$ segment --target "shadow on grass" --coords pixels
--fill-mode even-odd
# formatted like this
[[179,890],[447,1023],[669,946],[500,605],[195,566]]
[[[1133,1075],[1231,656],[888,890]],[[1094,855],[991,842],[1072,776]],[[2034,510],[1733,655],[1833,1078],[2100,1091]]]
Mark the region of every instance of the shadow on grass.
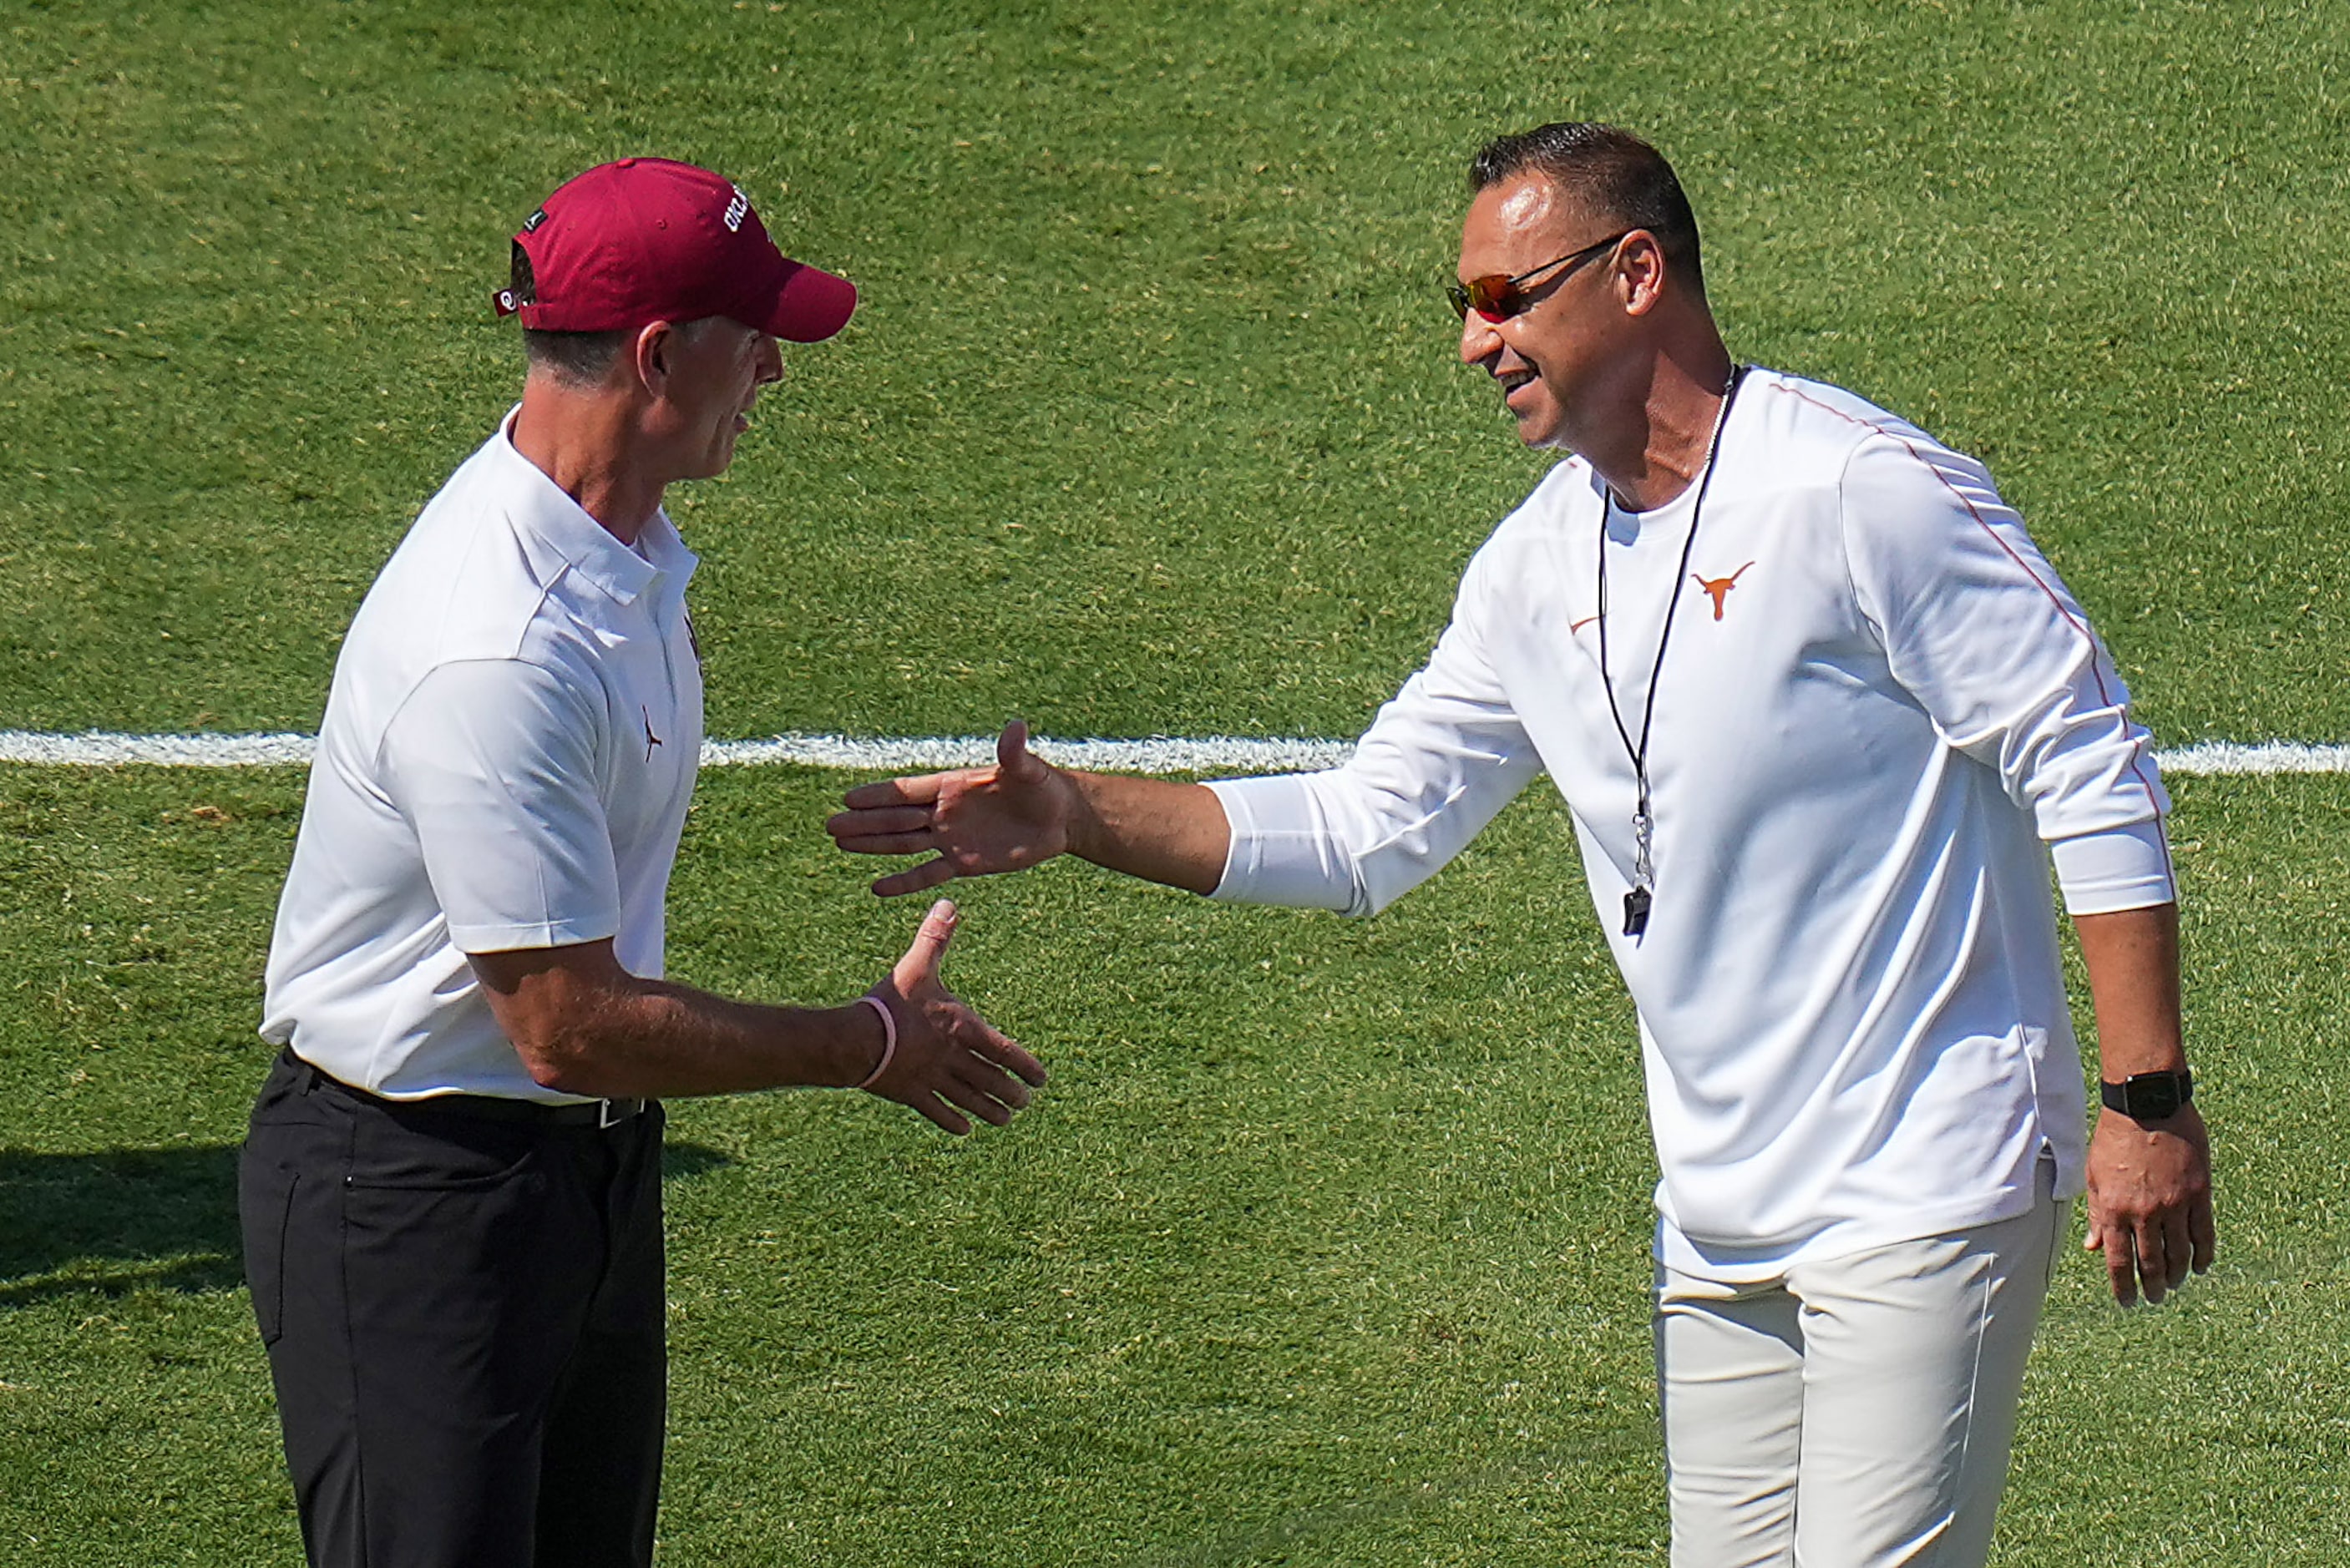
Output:
[[[217,1145],[73,1154],[36,1153],[0,1148],[0,1312],[82,1292],[116,1295],[141,1290],[200,1293],[240,1288],[244,1282],[236,1199],[237,1146]],[[691,1179],[732,1163],[730,1156],[694,1143],[671,1142],[663,1150],[663,1173],[670,1181]]]
[[69,1155],[0,1150],[0,1310],[27,1305],[62,1294],[83,1292],[119,1294],[140,1289],[198,1292],[234,1288],[242,1283],[235,1199],[235,1147],[189,1146],[162,1149],[128,1149]]

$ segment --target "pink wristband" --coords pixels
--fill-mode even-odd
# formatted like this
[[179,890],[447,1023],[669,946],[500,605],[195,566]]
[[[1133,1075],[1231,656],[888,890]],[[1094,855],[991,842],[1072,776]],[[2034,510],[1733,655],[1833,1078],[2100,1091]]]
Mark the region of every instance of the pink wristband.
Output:
[[868,993],[858,998],[858,1002],[872,1007],[880,1018],[885,1033],[884,1051],[872,1072],[855,1087],[861,1090],[869,1089],[889,1067],[893,1058],[898,1042],[898,1027],[893,1015],[888,1007],[879,998]]

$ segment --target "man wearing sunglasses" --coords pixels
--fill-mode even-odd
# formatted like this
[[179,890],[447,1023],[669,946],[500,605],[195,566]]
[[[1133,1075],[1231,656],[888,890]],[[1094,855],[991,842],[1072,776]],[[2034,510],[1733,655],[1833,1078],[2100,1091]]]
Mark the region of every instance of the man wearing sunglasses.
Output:
[[[1194,784],[1053,769],[1007,728],[995,767],[860,786],[829,827],[849,851],[937,856],[875,884],[890,895],[1070,854],[1222,898],[1375,912],[1437,869],[1540,771],[1569,804],[1594,903],[1637,1006],[1658,1157],[1655,1330],[1676,1565],[1981,1564],[1988,1552],[2031,1336],[2076,1195],[2118,1300],[2159,1299],[2213,1255],[2207,1146],[2180,1041],[2175,902],[2161,821],[2168,805],[2112,662],[1981,464],[1845,390],[1734,362],[1709,314],[1693,214],[1669,165],[1648,143],[1607,126],[1562,123],[1497,140],[1477,156],[1452,298],[1462,360],[1491,376],[1523,441],[1568,453],[1477,555],[1430,662],[1385,706],[1347,764],[1324,773]],[[2051,858],[2078,932],[2096,1012],[2106,1108],[2090,1137],[2048,884]]]

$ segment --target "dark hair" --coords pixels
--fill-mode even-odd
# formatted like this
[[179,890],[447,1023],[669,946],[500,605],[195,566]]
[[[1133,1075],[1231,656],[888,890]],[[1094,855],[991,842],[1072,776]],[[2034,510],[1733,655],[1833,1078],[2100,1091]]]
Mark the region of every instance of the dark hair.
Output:
[[1645,229],[1655,236],[1669,267],[1702,297],[1703,285],[1698,227],[1692,210],[1670,165],[1658,150],[1639,137],[1616,127],[1594,122],[1556,122],[1495,138],[1477,153],[1468,171],[1472,190],[1482,191],[1519,174],[1535,172],[1600,216],[1621,227]]
[[[575,385],[591,386],[602,380],[634,335],[625,331],[579,332],[525,328],[522,334],[526,364]],[[536,301],[536,273],[525,251],[518,241],[512,245],[510,289],[515,306]]]

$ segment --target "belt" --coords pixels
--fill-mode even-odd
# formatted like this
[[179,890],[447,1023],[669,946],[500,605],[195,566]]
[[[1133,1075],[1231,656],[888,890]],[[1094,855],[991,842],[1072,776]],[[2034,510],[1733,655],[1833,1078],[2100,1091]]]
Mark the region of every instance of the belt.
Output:
[[636,1117],[658,1102],[638,1097],[614,1098],[557,1104],[510,1097],[452,1094],[399,1100],[375,1095],[341,1081],[302,1058],[286,1047],[282,1057],[302,1077],[305,1093],[324,1087],[369,1104],[397,1111],[422,1111],[479,1119],[557,1127],[610,1128]]

